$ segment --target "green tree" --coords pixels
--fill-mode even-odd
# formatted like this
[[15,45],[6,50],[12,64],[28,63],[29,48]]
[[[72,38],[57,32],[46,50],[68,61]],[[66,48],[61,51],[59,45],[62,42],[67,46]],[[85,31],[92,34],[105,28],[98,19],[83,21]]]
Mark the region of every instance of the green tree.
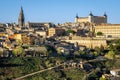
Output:
[[103,33],[101,32],[97,32],[97,36],[103,36]]
[[109,59],[114,59],[115,58],[115,54],[114,51],[109,51],[105,56]]
[[62,36],[67,36],[67,32],[65,30],[62,34]]
[[16,40],[16,42],[17,46],[21,46],[23,42],[21,41],[23,40]]
[[21,47],[15,47],[17,48],[12,51],[12,52],[14,56],[24,56],[25,52],[23,48]]
[[105,64],[105,65],[107,69],[108,70],[114,67],[114,66],[116,62],[116,60],[114,59],[112,60],[108,60]]
[[109,45],[109,50],[111,50],[115,52],[115,54],[120,54],[120,39],[112,41],[111,42]]
[[88,54],[84,51],[79,51],[80,56],[83,58],[87,56]]
[[66,33],[68,33],[71,34],[69,33],[75,34],[75,31],[70,29],[66,31],[68,32]]
[[27,45],[22,46],[23,49],[27,49],[31,46]]
[[74,54],[75,56],[79,56],[80,54],[80,52],[79,51],[75,51]]
[[101,76],[100,80],[108,80],[110,79],[102,78]]
[[94,53],[93,51],[94,56],[98,56],[99,54],[99,53],[95,51]]
[[95,47],[94,50],[98,53],[100,53],[101,52],[99,47]]
[[104,48],[102,44],[100,47],[100,51],[103,52],[104,50]]

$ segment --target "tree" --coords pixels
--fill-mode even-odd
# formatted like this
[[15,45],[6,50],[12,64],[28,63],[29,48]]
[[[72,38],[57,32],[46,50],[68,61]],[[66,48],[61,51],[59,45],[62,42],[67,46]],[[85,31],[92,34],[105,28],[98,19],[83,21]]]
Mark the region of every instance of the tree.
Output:
[[67,36],[67,32],[64,31],[61,36]]
[[114,59],[115,57],[115,52],[113,51],[109,51],[105,56],[109,59]]
[[115,54],[120,54],[120,39],[112,41],[111,40],[111,44],[109,46],[109,50],[111,50],[115,52]]
[[98,56],[99,54],[99,53],[95,51],[93,54],[95,55],[93,56]]
[[61,49],[59,48],[57,48],[57,52],[59,56],[60,55],[63,53],[61,53]]
[[80,52],[79,51],[75,51],[74,54],[75,55],[79,56],[80,54]]
[[97,36],[103,36],[103,33],[101,32],[97,32]]
[[24,49],[22,47],[18,47],[12,51],[13,55],[18,56],[23,56],[25,53]]
[[84,51],[79,51],[80,57],[85,58],[88,54]]
[[100,51],[103,52],[104,50],[104,48],[102,44],[100,47]]
[[70,35],[70,33],[74,34],[77,33],[73,30],[69,29],[68,31],[67,29],[67,33],[69,33]]
[[105,54],[104,51],[105,50],[103,45],[101,45],[100,48],[100,55],[104,55]]
[[21,41],[23,40],[16,40],[17,44],[16,42],[17,46],[21,46],[23,42]]
[[106,78],[102,78],[101,76],[100,80],[110,80]]
[[99,53],[101,52],[99,47],[95,47],[94,50]]

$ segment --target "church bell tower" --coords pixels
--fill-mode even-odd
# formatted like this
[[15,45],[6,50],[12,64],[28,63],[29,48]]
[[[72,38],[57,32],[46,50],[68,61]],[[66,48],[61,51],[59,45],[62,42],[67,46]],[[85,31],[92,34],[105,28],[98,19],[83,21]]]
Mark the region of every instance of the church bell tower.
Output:
[[19,27],[24,27],[25,25],[25,21],[24,14],[22,6],[20,12],[18,19],[18,23]]

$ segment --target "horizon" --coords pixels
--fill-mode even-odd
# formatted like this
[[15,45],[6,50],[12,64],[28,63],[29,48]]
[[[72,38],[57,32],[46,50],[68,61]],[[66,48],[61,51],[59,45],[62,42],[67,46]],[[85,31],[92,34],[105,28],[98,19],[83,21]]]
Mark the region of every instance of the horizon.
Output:
[[14,23],[12,22],[18,23],[18,18],[20,11],[21,5],[23,8],[23,9],[25,17],[25,22],[44,22],[61,23],[70,22],[74,22],[74,19],[77,13],[79,17],[87,17],[92,10],[93,15],[98,16],[102,16],[106,11],[106,13],[108,17],[108,23],[119,24],[120,22],[119,18],[120,18],[119,14],[120,14],[119,8],[118,6],[120,1],[111,1],[107,0],[105,1],[103,0],[99,1],[95,0],[91,1],[85,0],[87,1],[70,0],[72,1],[65,0],[67,1],[61,0],[57,0],[59,1],[53,0],[43,0],[39,1],[39,0],[30,1],[26,0],[26,1],[21,0],[11,1],[6,0],[2,0],[0,4],[1,5],[0,10],[1,8],[0,23]]

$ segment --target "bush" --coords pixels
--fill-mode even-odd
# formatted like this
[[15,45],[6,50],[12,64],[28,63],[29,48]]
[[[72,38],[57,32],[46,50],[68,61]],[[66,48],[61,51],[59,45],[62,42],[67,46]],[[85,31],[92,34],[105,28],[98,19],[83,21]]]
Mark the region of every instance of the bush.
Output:
[[106,56],[106,58],[110,59],[114,59],[115,57],[115,53],[113,51],[109,51],[105,56]]
[[97,36],[103,36],[103,33],[101,32],[97,32]]

